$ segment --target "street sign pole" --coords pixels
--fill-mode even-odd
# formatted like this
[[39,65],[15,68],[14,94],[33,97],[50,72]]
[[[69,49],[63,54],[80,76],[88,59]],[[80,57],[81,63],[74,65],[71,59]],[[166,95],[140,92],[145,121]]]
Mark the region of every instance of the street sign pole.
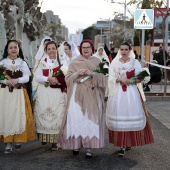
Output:
[[[145,51],[144,47],[145,37],[145,31],[146,30],[142,29],[142,38],[141,51],[141,60],[144,61],[144,57]],[[142,67],[144,67],[144,63],[142,61]]]
[[[136,10],[135,11],[134,24],[134,28],[137,29],[141,29],[142,31],[142,35],[141,50],[141,60],[144,61],[145,49],[144,45],[145,41],[145,29],[153,29],[153,27],[154,19],[153,21],[154,11],[151,9],[138,9]],[[144,64],[142,61],[142,66],[144,66]]]

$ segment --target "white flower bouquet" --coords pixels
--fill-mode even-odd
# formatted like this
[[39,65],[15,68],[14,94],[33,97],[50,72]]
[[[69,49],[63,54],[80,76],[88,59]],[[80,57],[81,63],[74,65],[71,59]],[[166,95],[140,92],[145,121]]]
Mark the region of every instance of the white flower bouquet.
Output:
[[142,73],[143,71],[144,78],[143,79],[143,83],[147,84],[150,80],[151,78],[149,70],[147,67],[144,67]]

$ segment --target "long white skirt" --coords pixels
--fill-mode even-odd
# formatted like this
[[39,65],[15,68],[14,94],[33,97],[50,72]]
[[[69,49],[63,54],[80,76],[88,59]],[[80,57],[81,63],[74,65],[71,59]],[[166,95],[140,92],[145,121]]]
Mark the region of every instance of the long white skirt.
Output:
[[66,93],[62,93],[61,90],[62,89],[56,88],[46,87],[42,84],[40,84],[37,91],[35,99],[36,99],[35,104],[35,109],[34,114],[36,125],[36,126],[37,133],[50,134],[58,134],[60,130],[63,119],[65,109],[66,105]]
[[127,91],[124,92],[122,89],[122,86],[119,87],[118,91],[114,96],[109,98],[108,101],[106,111],[106,123],[109,129],[115,131],[136,131],[144,129],[144,128],[146,124],[146,119],[144,111],[142,105],[139,92],[136,86],[137,85],[130,85],[128,86],[127,87]]
[[76,84],[74,84],[72,97],[71,98],[68,110],[67,118],[66,131],[67,134],[66,137],[68,139],[73,137],[77,138],[81,136],[84,140],[87,136],[88,137],[91,139],[94,137],[97,137],[95,138],[99,139],[99,126],[100,125],[96,124],[88,118],[87,114],[83,115],[83,114],[79,105],[75,102],[75,98]]
[[10,135],[19,134],[20,134],[25,131],[26,122],[25,103],[24,94],[23,89],[13,89],[13,92],[9,92],[8,86],[4,87],[6,88],[1,88],[0,86],[0,135],[2,135],[5,137]]

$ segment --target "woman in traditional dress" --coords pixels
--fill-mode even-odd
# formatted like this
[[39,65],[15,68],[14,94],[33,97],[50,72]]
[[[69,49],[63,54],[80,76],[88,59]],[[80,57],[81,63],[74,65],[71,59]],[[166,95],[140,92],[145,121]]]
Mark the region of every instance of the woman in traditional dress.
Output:
[[117,155],[122,156],[125,154],[125,150],[131,149],[131,147],[136,146],[153,143],[154,141],[149,118],[144,103],[145,97],[144,99],[144,94],[140,85],[140,80],[132,78],[134,75],[138,75],[142,70],[141,66],[138,60],[134,58],[134,53],[132,52],[131,47],[127,42],[121,44],[120,48],[116,57],[112,62],[109,68],[109,78],[108,82],[109,90],[109,97],[107,105],[106,114],[106,123],[109,130],[109,142],[114,144],[116,146],[121,147]]
[[80,51],[81,55],[76,58],[70,63],[66,77],[67,89],[67,94],[68,99],[66,113],[67,113],[65,129],[65,141],[61,143],[63,149],[72,149],[74,155],[79,153],[80,148],[87,148],[86,157],[92,157],[93,155],[91,148],[99,148],[104,147],[104,103],[104,98],[106,83],[106,77],[104,74],[98,73],[93,74],[93,70],[99,67],[100,60],[93,56],[94,51],[94,47],[92,41],[87,39],[82,41],[80,45]]
[[106,60],[109,66],[110,62],[109,59],[103,47],[101,46],[99,47],[98,48],[95,54],[93,55],[96,57],[100,59],[101,61]]
[[38,83],[38,86],[37,91],[35,95],[35,104],[34,113],[36,124],[36,130],[38,134],[38,139],[43,143],[41,144],[51,143],[52,145],[52,150],[56,150],[57,148],[56,143],[58,143],[58,135],[60,131],[61,125],[63,119],[64,111],[66,103],[66,86],[64,78],[64,76],[56,77],[55,78],[54,74],[57,73],[61,65],[59,58],[57,54],[57,50],[58,46],[57,45],[54,41],[51,41],[46,44],[45,50],[47,54],[47,56],[42,60],[41,60],[39,65],[36,71],[36,79]]
[[35,131],[31,107],[29,98],[25,87],[25,83],[29,82],[30,71],[27,64],[23,59],[24,59],[21,48],[19,47],[19,43],[15,40],[9,40],[6,46],[4,51],[3,58],[0,62],[0,65],[3,65],[6,69],[6,80],[0,80],[0,109],[1,107],[0,116],[0,140],[7,144],[3,153],[10,153],[12,150],[12,144],[14,141],[16,150],[21,150],[21,143],[26,142],[31,140],[35,140]]
[[36,80],[36,69],[37,69],[39,65],[41,60],[43,60],[43,58],[47,57],[47,54],[45,50],[44,50],[47,43],[52,40],[50,37],[47,36],[43,38],[40,45],[38,50],[35,56],[35,65],[33,70],[33,74],[32,87],[32,91],[33,103],[34,101],[34,96],[36,92],[38,85],[37,81]]
[[80,55],[80,53],[77,47],[73,42],[68,42],[66,41],[62,43],[59,48],[59,54],[61,57],[60,56],[61,61],[64,60],[65,67],[66,66],[68,66],[72,60]]
[[[100,46],[99,48],[98,46],[97,52],[93,55],[98,58],[99,58],[101,62],[105,62],[107,65],[108,67],[110,64],[110,62],[108,57],[103,47],[104,46]],[[108,97],[108,87],[106,87],[105,96],[105,101],[107,101]],[[106,47],[107,49],[107,46]]]
[[44,57],[46,57],[46,54],[47,56],[45,49],[44,51],[46,44],[50,41],[52,41],[51,37],[47,36],[45,36],[41,41],[41,43],[37,52],[35,56],[35,61],[38,62]]

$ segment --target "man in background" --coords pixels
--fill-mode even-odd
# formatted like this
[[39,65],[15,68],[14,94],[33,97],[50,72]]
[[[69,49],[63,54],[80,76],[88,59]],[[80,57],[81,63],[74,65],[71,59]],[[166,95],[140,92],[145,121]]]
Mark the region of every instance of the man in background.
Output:
[[[159,65],[164,65],[163,51],[163,47],[161,45],[159,48],[159,53],[154,53],[153,57],[154,58],[152,59],[157,61]],[[167,60],[168,54],[166,50],[165,53],[165,62]]]
[[114,48],[113,46],[110,50],[110,53],[109,58],[110,62],[116,57],[117,53],[115,51],[114,53]]

